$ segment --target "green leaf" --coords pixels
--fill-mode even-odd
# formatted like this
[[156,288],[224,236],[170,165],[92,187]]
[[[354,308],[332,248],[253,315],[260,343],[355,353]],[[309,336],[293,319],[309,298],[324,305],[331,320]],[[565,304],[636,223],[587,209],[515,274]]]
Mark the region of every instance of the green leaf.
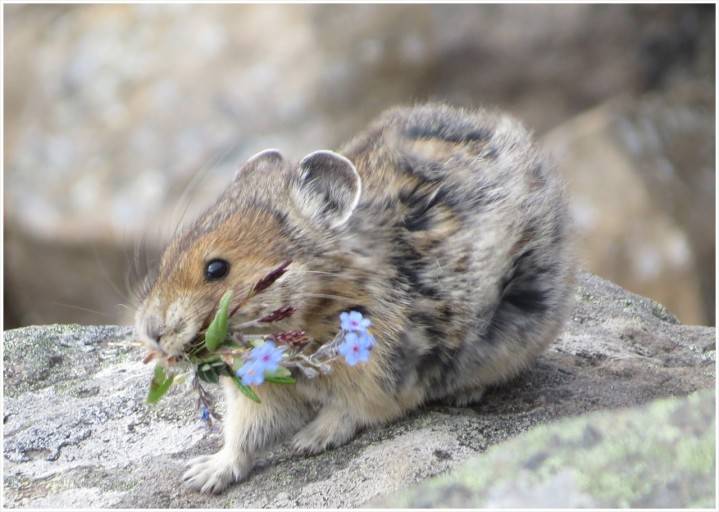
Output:
[[233,372],[229,366],[221,360],[214,360],[206,363],[200,363],[196,370],[197,377],[202,381],[215,384],[219,382],[219,377],[223,375],[232,376]]
[[269,375],[265,375],[265,379],[267,382],[279,384],[295,384],[296,382],[294,378],[290,376],[291,377],[277,376]]
[[197,368],[197,375],[199,379],[206,382],[215,384],[219,382],[219,373],[216,368],[208,364],[204,364]]
[[212,366],[216,366],[216,363],[223,361],[216,355],[211,355],[210,357],[202,358],[190,358],[190,362],[191,362],[197,366],[201,366],[205,364],[208,364]]
[[174,379],[174,375],[167,375],[163,367],[157,364],[155,367],[153,378],[150,385],[150,389],[147,398],[147,403],[152,404],[156,403],[169,391]]
[[271,376],[280,377],[291,377],[291,373],[289,369],[285,367],[279,366],[278,369],[273,372],[265,372],[265,377]]
[[283,367],[279,367],[276,371],[272,372],[265,372],[264,378],[268,382],[280,384],[293,384],[296,382],[288,368]]
[[205,345],[209,351],[214,352],[224,341],[227,336],[228,328],[228,311],[229,305],[232,295],[232,291],[230,290],[223,295],[219,303],[218,309],[213,320],[207,329],[205,335]]
[[233,375],[233,379],[239,388],[242,393],[249,398],[257,403],[261,403],[261,401],[254,391],[250,386],[244,385],[238,377],[234,376]]

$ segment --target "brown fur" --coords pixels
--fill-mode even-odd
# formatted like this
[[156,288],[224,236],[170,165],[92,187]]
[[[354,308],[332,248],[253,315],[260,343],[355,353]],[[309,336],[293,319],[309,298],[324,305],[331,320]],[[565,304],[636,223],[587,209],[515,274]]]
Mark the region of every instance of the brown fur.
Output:
[[[264,404],[256,405],[239,394],[231,382],[224,383],[229,409],[225,426],[225,446],[218,454],[196,460],[185,476],[191,487],[216,492],[250,472],[254,453],[292,433],[297,451],[314,452],[346,442],[361,428],[390,421],[429,400],[446,399],[462,405],[478,398],[485,386],[507,379],[525,367],[557,336],[568,309],[573,273],[566,205],[560,180],[535,148],[525,128],[511,118],[484,111],[468,112],[437,105],[391,110],[339,152],[347,158],[328,152],[311,153],[299,165],[287,161],[275,151],[264,152],[247,162],[220,200],[166,250],[158,278],[138,313],[137,332],[151,345],[178,354],[206,322],[223,292],[232,287],[236,298],[265,273],[287,259],[293,261],[284,277],[244,307],[235,321],[244,321],[288,303],[299,310],[279,328],[302,329],[323,342],[337,334],[339,312],[359,309],[372,320],[377,347],[366,365],[354,367],[338,364],[331,375],[311,380],[300,377],[295,387],[266,384],[258,388]],[[203,268],[211,258],[222,258],[231,263],[229,276],[219,282],[205,282]]]

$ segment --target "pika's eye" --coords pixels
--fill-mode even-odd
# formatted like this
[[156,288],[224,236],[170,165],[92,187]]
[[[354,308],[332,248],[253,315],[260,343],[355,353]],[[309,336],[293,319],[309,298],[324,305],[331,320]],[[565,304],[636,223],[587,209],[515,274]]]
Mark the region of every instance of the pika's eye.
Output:
[[219,280],[226,276],[229,270],[229,264],[227,261],[220,259],[213,259],[206,264],[205,271],[205,277],[207,281]]

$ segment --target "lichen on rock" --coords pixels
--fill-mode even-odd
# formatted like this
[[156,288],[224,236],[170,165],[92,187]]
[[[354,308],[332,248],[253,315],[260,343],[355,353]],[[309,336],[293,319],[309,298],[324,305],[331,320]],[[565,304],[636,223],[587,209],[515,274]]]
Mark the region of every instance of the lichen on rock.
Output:
[[387,507],[433,508],[439,507],[487,508],[510,507],[538,507],[658,508],[662,507],[715,508],[715,393],[711,390],[705,390],[683,398],[658,400],[645,407],[615,411],[604,411],[539,427],[507,443],[496,446],[447,475],[424,483],[412,490],[382,500],[377,503]]

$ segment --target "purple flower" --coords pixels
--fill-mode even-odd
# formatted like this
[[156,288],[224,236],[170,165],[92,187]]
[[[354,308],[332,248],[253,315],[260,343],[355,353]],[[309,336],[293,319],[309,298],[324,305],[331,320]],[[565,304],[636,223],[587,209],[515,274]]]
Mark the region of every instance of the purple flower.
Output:
[[361,313],[356,311],[350,311],[349,313],[345,312],[341,313],[340,318],[341,324],[341,328],[346,331],[365,332],[371,325],[370,319],[365,319]]
[[370,353],[374,346],[375,342],[374,338],[367,331],[358,333],[352,332],[347,333],[342,343],[338,348],[339,353],[343,356],[348,365],[354,366],[359,363],[363,363],[368,361]]
[[236,371],[237,377],[241,378],[244,385],[259,385],[263,383],[265,372],[273,372],[277,370],[283,354],[283,349],[279,348],[271,341],[267,341],[260,346],[253,348],[244,364]]

